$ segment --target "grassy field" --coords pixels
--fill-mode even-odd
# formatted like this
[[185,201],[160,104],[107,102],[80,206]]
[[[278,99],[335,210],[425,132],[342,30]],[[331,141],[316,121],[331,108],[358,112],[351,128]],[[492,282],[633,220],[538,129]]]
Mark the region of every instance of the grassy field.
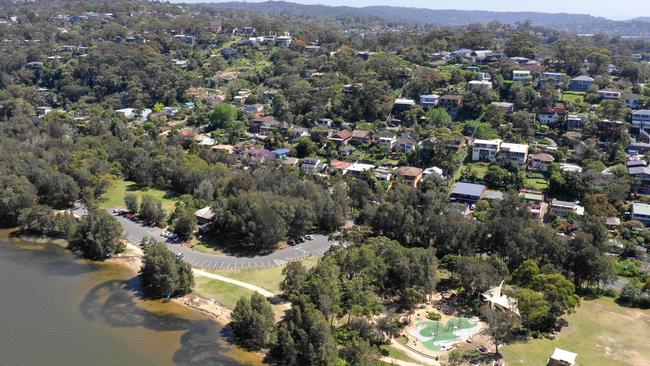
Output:
[[650,338],[650,310],[641,310],[622,307],[618,305],[609,297],[589,301],[583,300],[577,311],[566,318],[570,325],[562,330],[556,340],[532,340],[525,344],[516,344],[503,347],[502,352],[508,365],[544,366],[555,347],[561,348],[578,353],[577,361],[580,365],[597,366],[645,366],[650,365],[650,348],[647,343]]
[[175,201],[167,192],[157,189],[142,187],[134,182],[123,180],[115,180],[105,194],[99,199],[99,207],[104,208],[125,207],[124,202],[124,197],[126,193],[134,193],[140,197],[143,195],[149,195],[159,199],[161,199],[163,208],[169,213],[174,209]]
[[406,355],[405,353],[398,349],[390,345],[381,345],[380,348],[381,349],[388,352],[388,357],[403,361],[415,363],[419,363],[419,361],[413,359]]
[[490,164],[486,162],[475,162],[473,163],[468,163],[464,164],[465,169],[466,168],[476,176],[480,179],[483,179],[487,172]]
[[581,92],[575,92],[567,91],[563,93],[562,94],[561,100],[569,102],[570,101],[578,100],[583,103],[585,93]]
[[[282,271],[287,265],[282,265],[269,268],[259,269],[246,269],[230,271],[218,270],[210,270],[210,272],[238,280],[256,285],[274,293],[280,293],[280,284],[283,279]],[[311,267],[315,266],[318,260],[318,257],[309,257],[299,261],[307,267]]]
[[214,280],[204,277],[197,276],[195,279],[195,285],[194,290],[198,295],[216,300],[221,304],[232,310],[239,298],[243,296],[250,297],[253,293],[253,291],[231,284],[220,281]]
[[543,190],[547,188],[548,186],[548,181],[542,178],[525,178],[524,181],[524,187],[530,189],[539,190]]

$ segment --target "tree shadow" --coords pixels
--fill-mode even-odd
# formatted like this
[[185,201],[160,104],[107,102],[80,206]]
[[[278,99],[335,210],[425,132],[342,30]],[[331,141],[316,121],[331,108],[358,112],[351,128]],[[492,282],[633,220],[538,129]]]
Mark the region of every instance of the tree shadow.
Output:
[[113,327],[126,328],[143,327],[157,332],[176,331],[185,331],[180,339],[180,347],[175,353],[173,359],[174,364],[181,365],[243,365],[229,355],[230,345],[227,337],[223,336],[228,334],[214,321],[207,319],[189,319],[163,310],[154,312],[143,308],[136,302],[143,297],[137,277],[129,280],[111,280],[100,284],[91,289],[81,303],[80,310],[85,318],[92,321],[102,321]]

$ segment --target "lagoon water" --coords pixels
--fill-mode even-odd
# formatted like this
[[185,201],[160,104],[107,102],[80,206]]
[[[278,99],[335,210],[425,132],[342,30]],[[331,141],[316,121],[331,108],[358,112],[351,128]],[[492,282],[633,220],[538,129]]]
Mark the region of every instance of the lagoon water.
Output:
[[230,366],[260,363],[253,355],[229,347],[221,326],[201,314],[178,304],[140,300],[132,289],[133,275],[127,268],[114,264],[96,264],[81,260],[62,248],[51,244],[35,244],[9,237],[4,230],[0,234],[0,365],[36,365],[219,365]]

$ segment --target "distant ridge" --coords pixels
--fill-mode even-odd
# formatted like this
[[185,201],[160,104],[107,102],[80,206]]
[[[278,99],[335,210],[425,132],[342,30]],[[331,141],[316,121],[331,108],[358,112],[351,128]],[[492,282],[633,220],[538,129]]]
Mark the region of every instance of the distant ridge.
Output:
[[217,8],[246,10],[272,14],[285,13],[296,16],[327,17],[331,18],[348,16],[365,17],[378,17],[386,20],[414,24],[429,24],[439,26],[462,26],[475,23],[488,23],[492,21],[496,21],[506,24],[513,24],[526,21],[531,21],[533,25],[542,26],[573,33],[603,33],[625,35],[650,36],[650,18],[638,18],[627,21],[617,21],[585,14],[551,13],[533,12],[504,12],[453,10],[438,10],[422,8],[383,6],[353,7],[343,6],[309,5],[300,4],[283,1],[251,2],[214,2],[204,1],[203,3]]

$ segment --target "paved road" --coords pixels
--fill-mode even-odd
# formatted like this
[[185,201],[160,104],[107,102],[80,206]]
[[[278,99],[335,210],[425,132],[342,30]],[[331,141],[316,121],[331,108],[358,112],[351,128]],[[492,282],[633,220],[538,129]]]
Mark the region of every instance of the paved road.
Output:
[[169,249],[178,254],[183,254],[183,259],[195,267],[210,269],[231,270],[253,268],[268,268],[284,264],[311,256],[321,256],[331,248],[336,242],[329,240],[327,236],[321,235],[312,235],[313,239],[297,245],[277,251],[271,254],[264,256],[240,257],[214,255],[195,251],[187,247],[180,244],[171,242],[161,235],[163,230],[156,227],[146,227],[131,221],[124,217],[113,215],[121,224],[123,228],[127,239],[134,244],[139,244],[144,237],[150,237],[165,242]]

